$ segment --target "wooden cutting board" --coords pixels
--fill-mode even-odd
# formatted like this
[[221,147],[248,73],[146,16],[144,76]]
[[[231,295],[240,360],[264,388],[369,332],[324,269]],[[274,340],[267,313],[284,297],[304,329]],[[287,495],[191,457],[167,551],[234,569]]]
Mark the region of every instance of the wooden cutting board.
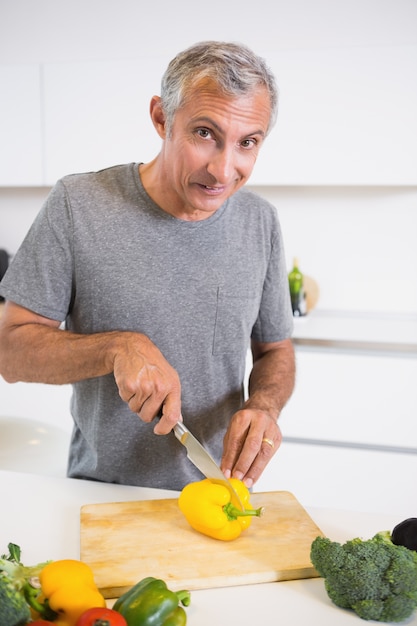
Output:
[[164,579],[172,590],[221,587],[315,577],[317,574],[310,562],[310,546],[315,537],[323,534],[292,494],[286,491],[251,494],[251,503],[255,508],[266,507],[262,518],[254,518],[250,527],[235,541],[224,542],[202,535],[191,528],[178,508],[177,499],[126,502],[84,505],[81,509],[81,559],[92,568],[97,586],[106,598],[118,597],[143,578],[149,576]]

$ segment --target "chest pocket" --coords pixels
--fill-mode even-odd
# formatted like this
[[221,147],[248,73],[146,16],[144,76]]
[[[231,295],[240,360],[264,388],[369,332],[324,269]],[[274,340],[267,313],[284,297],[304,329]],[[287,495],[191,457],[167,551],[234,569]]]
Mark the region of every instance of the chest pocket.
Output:
[[239,293],[236,289],[230,290],[223,287],[219,287],[217,293],[217,302],[213,346],[213,355],[223,354],[235,350],[246,350],[249,346],[250,338],[253,326],[258,316],[259,309],[260,297],[255,293],[249,293],[244,289]]

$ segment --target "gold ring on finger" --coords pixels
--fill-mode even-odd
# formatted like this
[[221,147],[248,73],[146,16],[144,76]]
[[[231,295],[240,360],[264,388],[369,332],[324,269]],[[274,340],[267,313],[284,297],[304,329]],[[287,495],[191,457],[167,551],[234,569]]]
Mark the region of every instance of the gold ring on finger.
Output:
[[262,440],[262,442],[267,444],[273,448],[274,448],[274,441],[266,437],[265,436]]

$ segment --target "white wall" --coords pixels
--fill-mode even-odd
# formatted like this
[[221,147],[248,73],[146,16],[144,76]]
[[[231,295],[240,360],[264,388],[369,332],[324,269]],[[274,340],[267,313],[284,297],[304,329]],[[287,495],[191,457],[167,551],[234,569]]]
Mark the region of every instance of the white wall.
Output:
[[243,41],[266,56],[274,50],[297,49],[331,49],[361,46],[404,45],[416,43],[417,3],[413,0],[307,0],[257,0],[211,0],[209,4],[200,0],[162,0],[145,4],[139,0],[73,0],[69,3],[61,0],[3,0],[0,4],[0,63],[62,62],[80,60],[121,59],[135,57],[144,51],[170,56],[196,41],[211,38]]

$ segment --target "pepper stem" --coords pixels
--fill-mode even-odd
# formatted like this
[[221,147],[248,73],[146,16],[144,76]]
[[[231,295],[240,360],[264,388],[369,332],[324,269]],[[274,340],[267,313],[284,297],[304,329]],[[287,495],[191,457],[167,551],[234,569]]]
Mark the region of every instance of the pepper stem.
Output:
[[241,516],[255,516],[260,517],[264,512],[264,506],[257,509],[247,509],[241,510],[236,507],[230,502],[223,506],[223,510],[227,516],[229,521],[235,520]]
[[187,590],[182,590],[175,592],[178,598],[178,601],[184,606],[189,606],[191,602],[191,595],[189,591]]
[[23,590],[26,601],[30,607],[36,611],[40,615],[42,619],[51,621],[55,620],[58,614],[50,608],[47,600],[43,603],[39,602],[38,598],[39,594],[39,589],[35,588],[27,582],[23,587]]

